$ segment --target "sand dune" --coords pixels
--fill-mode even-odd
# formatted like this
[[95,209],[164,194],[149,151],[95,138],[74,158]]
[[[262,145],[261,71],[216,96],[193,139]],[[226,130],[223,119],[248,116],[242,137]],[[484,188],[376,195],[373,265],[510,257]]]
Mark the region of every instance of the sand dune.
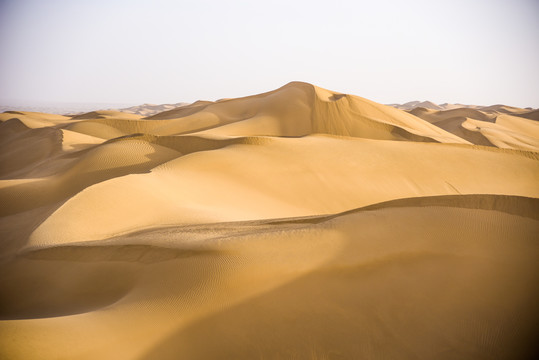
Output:
[[[501,148],[510,148],[535,151],[539,151],[539,123],[533,119],[533,112],[506,106],[492,106],[486,111],[467,108],[439,111],[417,108],[409,112],[476,145],[495,146]],[[532,114],[530,118],[527,118],[528,114]]]
[[274,91],[244,98],[223,100],[215,102],[202,102],[184,106],[149,117],[144,120],[129,120],[122,117],[111,117],[95,116],[91,119],[73,124],[68,129],[94,136],[108,138],[135,133],[145,133],[155,135],[176,135],[197,133],[224,136],[280,136],[295,137],[318,133],[376,139],[427,141],[434,142],[465,143],[468,142],[440,129],[408,113],[355,96],[336,93],[305,83],[294,82]]
[[487,114],[478,110],[469,108],[462,108],[440,111],[431,110],[420,107],[410,110],[410,113],[430,122],[434,123],[452,118],[459,117],[466,117],[478,120],[490,122],[494,122],[497,115],[491,114]]
[[19,111],[7,111],[0,114],[0,121],[3,122],[8,121],[6,120],[16,119],[23,123],[26,127],[32,128],[51,127],[60,124],[64,124],[71,121],[70,117],[61,115],[40,113],[35,112]]
[[243,98],[195,102],[149,116],[109,110],[96,111],[71,117],[27,112],[0,113],[0,358],[13,359],[266,359],[523,359],[532,358],[539,315],[535,307],[538,301],[539,165],[539,127],[531,110],[502,106],[438,110],[416,107],[409,112],[296,81],[273,91]]
[[184,106],[189,104],[187,103],[177,103],[173,104],[144,104],[120,109],[121,112],[135,114],[147,117],[148,116],[154,115],[165,111],[172,110],[179,107]]
[[486,113],[502,113],[516,115],[523,115],[531,113],[536,113],[538,109],[528,108],[521,108],[499,104],[487,106],[477,105],[468,105],[456,103],[450,103],[436,104],[430,101],[412,101],[402,104],[393,103],[388,105],[401,110],[411,111],[420,108],[439,111],[444,111],[458,109],[474,109],[482,111]]
[[425,108],[435,110],[448,110],[465,108],[476,109],[482,108],[484,106],[474,105],[468,105],[456,103],[447,103],[437,104],[430,101],[412,101],[402,104],[390,104],[388,105],[402,110],[412,110],[418,108]]
[[529,119],[534,120],[539,120],[539,110],[533,110],[525,113],[515,114],[513,115],[515,115]]
[[[100,239],[142,227],[180,223],[252,220],[264,218],[287,217],[333,213],[396,198],[461,193],[507,194],[539,197],[539,167],[537,161],[511,153],[504,154],[474,149],[474,157],[463,163],[462,159],[469,153],[469,148],[454,149],[445,145],[398,142],[373,142],[368,140],[338,139],[327,137],[308,137],[297,139],[272,139],[262,143],[232,145],[213,151],[202,151],[178,158],[153,169],[150,173],[117,178],[97,185],[72,197],[36,230],[30,240],[29,245]],[[118,222],[114,216],[119,213],[128,215],[124,221]],[[444,168],[440,170],[436,159],[444,159]],[[103,225],[99,227],[92,226],[95,221]],[[78,169],[70,173],[80,174]],[[425,153],[420,159],[418,153]],[[149,192],[145,189],[157,189]]]
[[501,104],[495,104],[497,105],[485,106],[480,108],[481,111],[490,113],[494,113],[513,114],[513,115],[518,114],[525,114],[531,111],[530,110]]
[[403,110],[411,110],[419,107],[422,108],[437,110],[443,110],[447,108],[442,105],[438,105],[430,101],[412,101],[402,104],[390,104],[388,105]]

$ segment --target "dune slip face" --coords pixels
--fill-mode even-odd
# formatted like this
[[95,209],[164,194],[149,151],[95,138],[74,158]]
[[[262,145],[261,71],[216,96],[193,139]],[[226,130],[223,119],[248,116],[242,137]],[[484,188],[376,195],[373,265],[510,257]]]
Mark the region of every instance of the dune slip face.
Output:
[[536,357],[536,335],[539,330],[539,127],[536,110],[499,105],[487,107],[413,102],[391,108],[360,97],[331,91],[307,83],[293,82],[271,92],[240,98],[161,105],[146,104],[121,111],[105,110],[70,116],[11,110],[0,115],[0,359],[528,359]]

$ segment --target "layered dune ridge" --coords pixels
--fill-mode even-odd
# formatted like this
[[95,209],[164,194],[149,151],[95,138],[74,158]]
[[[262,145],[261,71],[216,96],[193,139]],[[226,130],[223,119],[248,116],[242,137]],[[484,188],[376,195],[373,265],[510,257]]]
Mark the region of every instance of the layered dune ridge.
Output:
[[106,110],[71,116],[15,111],[0,114],[0,241],[0,359],[502,359],[526,359],[533,355],[538,326],[539,138],[537,111],[507,107],[401,110],[356,96],[336,92],[295,81],[273,91],[244,98],[200,101],[149,116]]

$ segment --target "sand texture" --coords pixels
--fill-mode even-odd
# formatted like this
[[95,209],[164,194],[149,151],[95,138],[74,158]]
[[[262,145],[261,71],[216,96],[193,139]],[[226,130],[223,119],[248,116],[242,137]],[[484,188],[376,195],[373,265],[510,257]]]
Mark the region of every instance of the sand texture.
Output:
[[404,110],[295,81],[273,91],[249,97],[171,105],[134,107],[128,112],[105,110],[70,116],[16,111],[0,113],[0,359],[532,359],[539,326],[539,129],[537,111],[502,105],[479,107],[413,102],[401,106]]

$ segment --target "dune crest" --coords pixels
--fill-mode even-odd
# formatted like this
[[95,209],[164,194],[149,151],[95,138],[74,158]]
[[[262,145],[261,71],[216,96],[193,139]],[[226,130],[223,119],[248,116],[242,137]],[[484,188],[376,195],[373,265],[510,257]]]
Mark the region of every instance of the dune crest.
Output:
[[105,116],[96,113],[91,120],[87,114],[81,116],[88,121],[72,124],[69,129],[94,136],[103,137],[110,133],[114,137],[138,132],[156,135],[176,135],[196,133],[225,136],[279,136],[296,137],[319,133],[333,135],[378,139],[426,141],[434,142],[467,143],[467,141],[459,138],[405,112],[355,96],[341,94],[320,88],[306,83],[292,82],[276,90],[262,94],[236,99],[227,99],[216,102],[197,102],[148,117],[143,120],[129,119],[124,116],[120,117]]

